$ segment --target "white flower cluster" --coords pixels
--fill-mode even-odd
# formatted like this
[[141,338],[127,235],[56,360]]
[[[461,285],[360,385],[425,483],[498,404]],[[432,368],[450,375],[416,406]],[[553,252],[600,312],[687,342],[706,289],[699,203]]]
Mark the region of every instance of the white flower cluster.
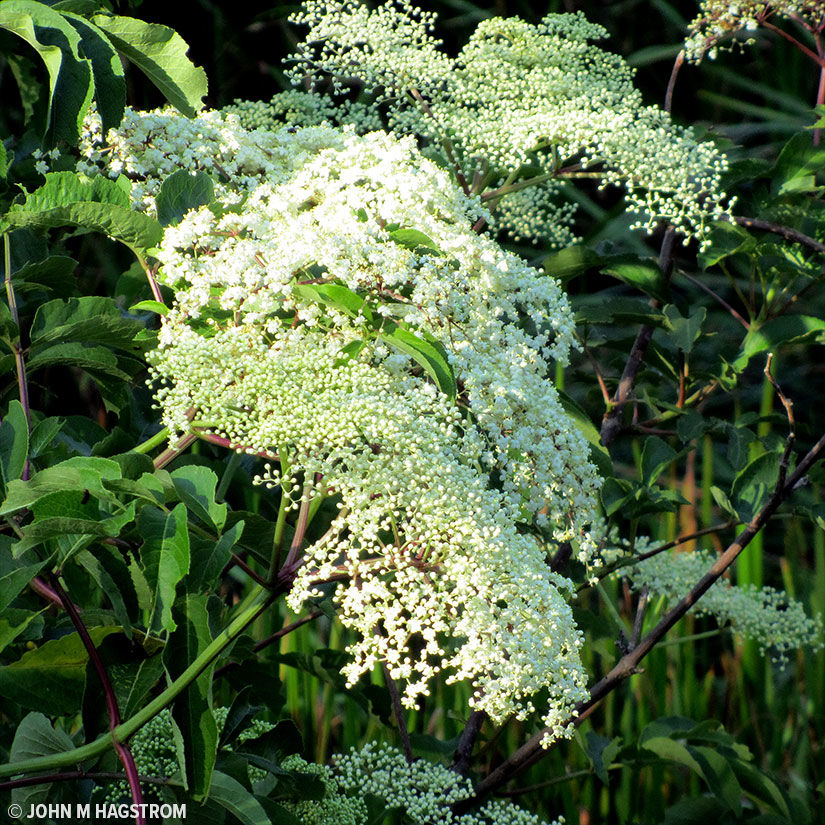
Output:
[[[101,158],[132,177],[135,202],[152,211],[151,189],[175,168],[209,168],[212,157],[241,182],[224,182],[229,209],[200,208],[166,231],[157,255],[162,265],[158,278],[175,290],[175,305],[162,320],[159,348],[150,355],[165,423],[177,435],[198,424],[250,453],[278,453],[289,472],[268,467],[260,480],[290,490],[294,475],[324,480],[304,495],[338,495],[342,510],[325,537],[309,548],[288,601],[297,610],[319,582],[349,577],[336,593],[343,623],[361,633],[345,672],[351,683],[381,660],[405,686],[404,701],[411,707],[436,673],[474,681],[473,703],[497,720],[534,711],[530,696],[545,688],[548,740],[567,733],[573,706],[585,696],[585,677],[578,654],[582,639],[563,595],[571,582],[550,572],[538,531],[548,531],[555,541],[578,539],[583,561],[589,556],[588,524],[596,518],[597,473],[588,460],[588,444],[564,412],[547,374],[550,357],[564,362],[574,338],[571,311],[559,286],[469,227],[485,213],[476,199],[466,197],[442,170],[419,154],[412,139],[320,127],[248,133],[234,120],[220,121],[214,114],[192,121],[164,112],[129,116]],[[443,356],[441,369],[454,375],[455,398],[430,381],[426,369]],[[243,164],[232,167],[231,147],[243,148]],[[204,135],[208,151],[202,152],[193,135]]]
[[[809,618],[799,602],[770,587],[734,586],[721,579],[709,589],[692,609],[699,614],[713,615],[721,625],[729,622],[736,635],[756,641],[764,652],[770,650],[777,664],[784,667],[790,651],[804,647],[819,649],[825,645],[824,629],[821,617]],[[713,554],[705,551],[660,553],[620,572],[630,577],[636,590],[645,585],[652,594],[663,596],[672,601],[680,600],[702,577],[710,568],[715,560]]]
[[307,762],[297,755],[291,755],[284,759],[280,765],[284,769],[318,777],[324,786],[324,795],[322,799],[296,802],[286,801],[281,803],[305,825],[365,825],[369,822],[368,809],[361,796],[347,796],[341,792],[330,768],[326,766]]
[[716,57],[718,42],[740,31],[753,32],[765,21],[773,17],[791,19],[812,30],[820,30],[825,19],[825,9],[821,0],[779,0],[775,2],[765,2],[761,0],[702,0],[699,14],[690,24],[688,37],[685,42],[685,53],[688,60],[699,63],[706,54],[712,59]]
[[[333,773],[339,787],[346,792],[373,795],[383,799],[388,806],[401,809],[408,820],[416,825],[532,825],[546,825],[538,817],[508,801],[497,800],[486,803],[476,811],[459,815],[454,813],[451,806],[472,796],[472,785],[468,780],[440,765],[421,760],[408,763],[400,752],[388,745],[369,743],[360,750],[333,757]],[[565,819],[559,818],[552,825],[562,825]]]
[[[588,22],[581,13],[548,16],[536,26],[515,18],[484,19],[455,60],[447,56],[431,33],[435,17],[404,2],[389,2],[372,11],[359,3],[306,0],[303,9],[291,19],[310,28],[294,57],[293,82],[304,83],[308,75],[332,75],[334,90],[343,91],[347,80],[356,79],[378,98],[393,132],[423,136],[435,152],[448,140],[468,180],[476,174],[497,184],[529,167],[554,177],[572,164],[600,168],[602,183],[625,186],[630,209],[640,217],[636,227],[650,230],[663,221],[706,243],[706,225],[728,214],[719,183],[727,162],[711,144],[697,144],[690,132],[675,126],[663,110],[643,105],[640,93],[632,86],[633,71],[621,59],[588,42],[606,36],[605,29]],[[534,215],[536,203],[513,197],[507,221],[522,238],[547,229]],[[525,209],[525,219],[515,219]]]

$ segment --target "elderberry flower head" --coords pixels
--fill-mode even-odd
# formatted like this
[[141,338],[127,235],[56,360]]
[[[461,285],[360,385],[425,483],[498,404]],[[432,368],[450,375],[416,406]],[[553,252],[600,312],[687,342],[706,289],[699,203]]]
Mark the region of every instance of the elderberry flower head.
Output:
[[719,42],[739,32],[753,32],[762,24],[774,17],[793,20],[810,30],[820,29],[825,18],[825,8],[820,0],[779,0],[775,3],[757,0],[702,0],[699,14],[690,24],[688,37],[685,42],[685,55],[689,61],[699,63],[706,54],[713,59]]
[[[702,597],[692,609],[699,614],[713,615],[721,625],[729,622],[736,636],[755,640],[764,652],[770,650],[775,661],[783,668],[787,662],[789,652],[803,647],[818,649],[824,647],[822,617],[809,618],[799,602],[772,587],[757,588],[752,585],[736,586],[719,579]],[[691,552],[660,553],[621,571],[631,578],[634,589],[648,588],[651,594],[662,596],[673,602],[682,598],[710,568],[715,560],[711,553],[699,550]],[[637,541],[637,550],[644,552],[645,546]]]
[[[472,785],[467,779],[441,765],[419,759],[408,763],[402,753],[386,744],[367,743],[360,751],[352,750],[347,754],[333,757],[332,771],[338,785],[344,792],[375,795],[384,801],[389,807],[401,809],[408,820],[416,825],[429,825],[434,822],[443,825],[544,825],[542,820],[508,801],[498,800],[486,803],[477,810],[463,814],[454,813],[451,806],[472,796]],[[552,825],[562,825],[564,818],[558,818]]]
[[359,632],[344,672],[351,684],[381,661],[404,687],[403,702],[412,707],[436,674],[473,682],[472,704],[498,720],[534,712],[532,697],[544,688],[544,720],[552,738],[568,734],[573,706],[585,696],[585,677],[578,654],[582,641],[565,598],[572,584],[549,570],[546,559],[557,541],[577,540],[584,561],[591,551],[586,528],[596,517],[597,475],[585,439],[562,408],[557,392],[546,378],[552,359],[564,363],[574,342],[572,313],[560,286],[470,227],[488,214],[476,198],[467,196],[407,138],[323,126],[249,132],[233,117],[204,116],[189,122],[168,111],[128,115],[103,155],[92,140],[89,160],[129,174],[134,202],[152,213],[161,182],[177,169],[212,172],[218,203],[193,210],[166,231],[157,253],[160,281],[175,291],[174,307],[162,318],[158,347],[149,357],[164,422],[177,437],[195,427],[226,439],[240,451],[274,457],[257,480],[292,497],[295,475],[305,479],[290,507],[318,496],[334,496],[340,509],[325,535],[309,547],[288,598],[293,610],[318,593],[317,582],[346,579],[334,594],[343,624]]
[[[395,134],[414,134],[426,140],[429,152],[456,163],[467,180],[486,180],[493,188],[540,168],[539,182],[598,166],[603,183],[624,186],[630,210],[638,217],[635,227],[649,230],[666,221],[686,235],[707,243],[706,226],[729,213],[719,186],[727,161],[709,144],[697,144],[690,132],[674,125],[665,111],[644,104],[633,84],[633,71],[622,59],[589,42],[607,36],[603,27],[589,23],[581,13],[546,16],[537,26],[513,17],[484,19],[455,59],[445,54],[432,33],[435,17],[404,2],[388,2],[372,11],[360,3],[308,0],[292,20],[310,27],[306,38],[293,56],[292,81],[303,84],[307,77],[331,76],[334,92],[344,92],[348,81],[356,80],[372,93]],[[551,208],[543,221],[534,217],[538,202],[512,196],[507,219],[520,237],[548,231],[547,222],[562,218],[549,233],[550,240],[564,243],[567,222]]]

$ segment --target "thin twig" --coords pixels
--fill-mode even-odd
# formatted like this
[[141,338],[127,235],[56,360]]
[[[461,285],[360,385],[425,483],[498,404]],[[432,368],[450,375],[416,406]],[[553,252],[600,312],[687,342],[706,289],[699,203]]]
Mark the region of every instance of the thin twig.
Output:
[[412,763],[413,759],[412,747],[403,711],[397,686],[390,673],[389,668],[383,660],[381,664],[384,675],[387,688],[389,692],[405,758],[408,763]]
[[781,236],[793,242],[799,243],[818,253],[825,253],[825,244],[824,244],[801,232],[790,227],[764,220],[741,216],[733,216],[733,222],[743,227],[756,229],[773,233]]
[[[645,353],[653,334],[653,327],[643,323],[635,340],[617,388],[610,405],[604,415],[600,430],[602,444],[608,448],[621,430],[621,415],[628,400],[644,358]],[[664,276],[665,282],[669,283],[674,263],[675,230],[668,228],[663,238],[659,257],[659,267]],[[651,307],[656,308],[660,305],[659,301],[652,298],[650,302]]]
[[746,330],[750,330],[750,323],[737,311],[720,296],[700,280],[692,276],[685,272],[681,272],[683,276],[692,283],[697,286],[708,294],[724,308],[737,320],[744,326]]
[[664,110],[669,113],[672,111],[672,101],[676,79],[685,59],[685,54],[683,49],[676,56],[669,80],[666,92],[664,106]]
[[[258,652],[282,638],[305,624],[318,618],[323,615],[323,611],[315,611],[306,615],[284,627],[262,640],[256,643],[253,647],[253,652]],[[240,665],[242,663],[232,660],[214,671],[214,677],[216,679],[222,676],[230,670]]]
[[[78,770],[22,777],[0,783],[0,791],[12,790],[18,788],[27,787],[59,781],[80,780],[84,779],[99,780],[122,780],[126,778],[126,774],[122,772],[106,771],[93,772]],[[176,784],[165,777],[138,775],[141,783],[161,785]]]

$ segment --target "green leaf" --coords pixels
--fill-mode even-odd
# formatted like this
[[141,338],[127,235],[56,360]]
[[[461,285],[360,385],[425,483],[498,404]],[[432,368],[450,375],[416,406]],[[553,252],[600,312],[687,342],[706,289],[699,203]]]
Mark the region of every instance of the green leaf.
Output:
[[390,238],[396,243],[409,249],[415,250],[422,249],[440,254],[443,254],[433,240],[424,233],[414,229],[408,228],[398,228],[389,233]]
[[0,613],[3,613],[17,596],[41,570],[45,565],[46,561],[37,559],[31,554],[25,559],[16,559],[13,554],[13,540],[8,536],[0,536]]
[[[8,759],[12,764],[30,759],[64,753],[74,749],[74,745],[70,737],[63,730],[54,728],[46,716],[39,712],[33,712],[26,715],[17,727]],[[45,791],[50,787],[46,784],[12,789],[11,801],[27,810],[30,805],[43,800]]]
[[38,53],[46,68],[49,78],[46,140],[53,144],[60,138],[72,145],[76,143],[80,133],[82,122],[93,96],[94,86],[91,62],[80,55],[81,37],[63,16],[45,4],[31,0],[4,0],[0,5],[0,27],[22,38]]
[[640,261],[633,263],[617,263],[601,270],[603,274],[609,275],[635,287],[646,294],[660,301],[665,302],[667,295],[667,282],[657,263],[646,261]]
[[206,73],[187,58],[188,45],[176,32],[164,25],[149,23],[134,18],[101,14],[93,17],[92,22],[104,31],[118,51],[141,70],[164,95],[168,101],[187,117],[194,117],[202,107],[202,99],[207,93]]
[[590,457],[602,477],[607,477],[613,475],[613,465],[608,451],[601,442],[600,432],[592,422],[588,415],[572,398],[557,388],[560,402],[565,411],[590,444]]
[[86,345],[95,344],[132,351],[138,350],[133,340],[144,327],[141,322],[124,314],[111,298],[97,296],[85,296],[77,298],[53,300],[39,306],[32,324],[30,335],[33,348],[59,342],[80,342]]
[[[211,689],[214,662],[200,674],[175,701],[172,709],[173,717],[182,735],[186,786],[196,799],[201,799],[208,793],[216,759],[218,739],[217,726],[211,708]],[[171,679],[176,679],[204,650],[212,642],[207,609],[208,595],[194,595],[188,594],[184,606],[174,608],[174,620],[178,628],[170,637],[163,652],[164,663]]]
[[0,617],[0,653],[26,630],[31,623],[40,617],[40,612],[33,611],[22,617],[18,623],[12,624],[6,619]]
[[29,261],[13,273],[12,282],[16,293],[23,293],[37,290],[60,291],[65,291],[67,281],[71,282],[71,277],[78,265],[77,261],[70,257],[61,255],[52,255],[41,261]]
[[128,311],[133,314],[137,311],[150,311],[162,316],[168,314],[170,308],[161,302],[153,300],[143,300],[131,306]]
[[603,262],[602,256],[580,244],[573,244],[552,253],[543,260],[542,265],[546,273],[558,280],[563,284],[567,284],[571,280]]
[[645,484],[649,486],[653,484],[659,476],[678,456],[677,452],[658,436],[650,436],[645,439],[641,457],[641,476]]
[[[22,538],[14,547],[14,553],[17,558],[28,550],[52,539],[66,539],[86,537],[93,538],[110,538],[118,536],[124,527],[134,520],[135,503],[133,502],[119,514],[103,519],[94,519],[66,516],[46,517],[31,523],[22,528]],[[81,496],[83,491],[75,491]]]
[[817,317],[805,315],[786,315],[770,320],[760,327],[751,327],[744,339],[741,352],[733,366],[739,371],[743,370],[748,364],[752,357],[762,352],[775,349],[782,344],[817,342],[821,343],[825,342],[825,320]]
[[208,797],[219,804],[233,815],[244,825],[270,825],[270,818],[264,809],[254,796],[240,783],[231,777],[219,771],[214,771]]
[[122,627],[127,638],[132,638],[131,623],[127,608],[119,587],[98,557],[85,548],[75,554],[74,561],[85,569],[95,582],[100,590],[111,602],[113,611],[118,624]]
[[75,226],[101,232],[133,249],[146,249],[160,244],[163,231],[157,220],[130,208],[128,196],[116,183],[102,176],[97,176],[88,183],[72,172],[56,172],[46,174],[46,184],[28,195],[24,203],[15,203],[5,216],[5,221],[12,226],[42,229]]
[[172,606],[175,600],[176,587],[189,570],[190,562],[189,534],[187,528],[187,509],[181,502],[168,515],[153,507],[143,507],[138,520],[138,528],[144,539],[141,556],[148,581],[153,590],[151,616],[148,627],[152,630],[175,630],[177,625],[172,616]]
[[737,474],[732,485],[730,496],[736,511],[743,523],[748,523],[762,507],[769,497],[777,483],[779,471],[779,457],[777,453],[766,452],[749,462],[742,471]]
[[725,221],[714,223],[710,233],[710,245],[698,254],[697,258],[702,268],[706,270],[725,258],[741,252],[746,253],[752,251],[756,245],[756,239],[744,229],[735,224]]
[[163,226],[175,225],[180,222],[186,213],[199,207],[210,204],[214,201],[214,185],[210,176],[201,170],[193,174],[187,170],[181,169],[166,177],[156,197],[158,222]]
[[163,675],[164,668],[161,654],[157,654],[145,659],[141,662],[136,675],[132,681],[128,692],[122,704],[122,718],[127,719],[134,715],[142,706],[147,696]]
[[109,40],[99,28],[77,14],[61,9],[63,15],[80,35],[82,52],[91,64],[94,86],[94,97],[97,110],[101,117],[103,134],[120,125],[124,112],[126,100],[126,87],[122,62]]
[[4,145],[0,141],[0,179],[5,179],[8,170],[9,164],[9,158],[6,150]]
[[687,746],[681,742],[665,736],[648,738],[641,744],[642,748],[655,754],[662,759],[686,766],[699,776],[703,775],[701,766]]
[[[44,711],[50,715],[74,714],[81,706],[85,684],[88,655],[82,641],[76,632],[46,642],[34,650],[26,652],[19,660],[0,668],[0,695],[29,709]],[[89,628],[89,633],[96,646],[108,635],[120,631],[117,627],[99,627]]]
[[373,315],[364,298],[344,285],[329,283],[327,284],[296,284],[293,288],[293,295],[303,300],[330,306],[353,318],[360,316],[364,318],[369,322],[373,322]]
[[618,736],[611,739],[599,735],[589,730],[586,734],[586,753],[592,764],[596,774],[604,784],[608,784],[609,780],[607,770],[612,764],[622,745],[622,740]]
[[735,815],[739,816],[741,812],[742,789],[731,767],[729,760],[712,748],[704,746],[690,746],[689,750],[702,769],[702,774],[710,789]]
[[30,506],[40,498],[54,492],[64,490],[72,491],[85,490],[99,499],[112,502],[116,501],[113,495],[105,489],[103,481],[120,478],[121,472],[118,462],[96,457],[73,457],[37,473],[28,481],[14,481],[9,484],[9,492],[0,509],[1,516]]
[[27,460],[29,448],[29,430],[25,412],[19,401],[11,400],[8,412],[0,425],[0,468],[4,485],[13,480],[20,479]]
[[194,465],[188,465],[172,472],[171,476],[175,489],[188,510],[206,524],[220,533],[226,521],[227,507],[226,503],[217,503],[215,499],[218,480],[217,475],[211,470],[205,467]]
[[226,531],[212,547],[210,551],[193,555],[190,573],[187,579],[187,588],[195,593],[202,590],[213,590],[220,575],[230,560],[232,549],[240,539],[246,522],[239,521],[230,529]]
[[700,336],[702,326],[706,318],[707,312],[704,307],[699,307],[686,318],[682,316],[678,309],[673,304],[664,308],[664,312],[670,332],[669,337],[678,348],[686,353],[690,352],[694,343]]
[[412,358],[430,376],[441,391],[451,400],[455,399],[457,392],[456,380],[445,349],[436,339],[423,331],[416,334],[392,322],[387,322],[382,329],[379,337],[395,348]]

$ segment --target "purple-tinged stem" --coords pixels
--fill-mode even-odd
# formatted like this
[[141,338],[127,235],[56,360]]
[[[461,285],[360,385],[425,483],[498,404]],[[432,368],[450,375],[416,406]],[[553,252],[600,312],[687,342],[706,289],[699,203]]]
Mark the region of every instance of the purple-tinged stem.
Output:
[[129,746],[114,739],[114,729],[122,723],[119,707],[112,683],[93,641],[78,611],[60,583],[56,574],[49,573],[50,584],[70,618],[85,648],[102,686],[109,717],[110,730],[112,731],[115,750],[123,764],[133,803],[137,806],[135,817],[136,825],[145,825],[145,819],[142,813],[143,797],[138,772]]

